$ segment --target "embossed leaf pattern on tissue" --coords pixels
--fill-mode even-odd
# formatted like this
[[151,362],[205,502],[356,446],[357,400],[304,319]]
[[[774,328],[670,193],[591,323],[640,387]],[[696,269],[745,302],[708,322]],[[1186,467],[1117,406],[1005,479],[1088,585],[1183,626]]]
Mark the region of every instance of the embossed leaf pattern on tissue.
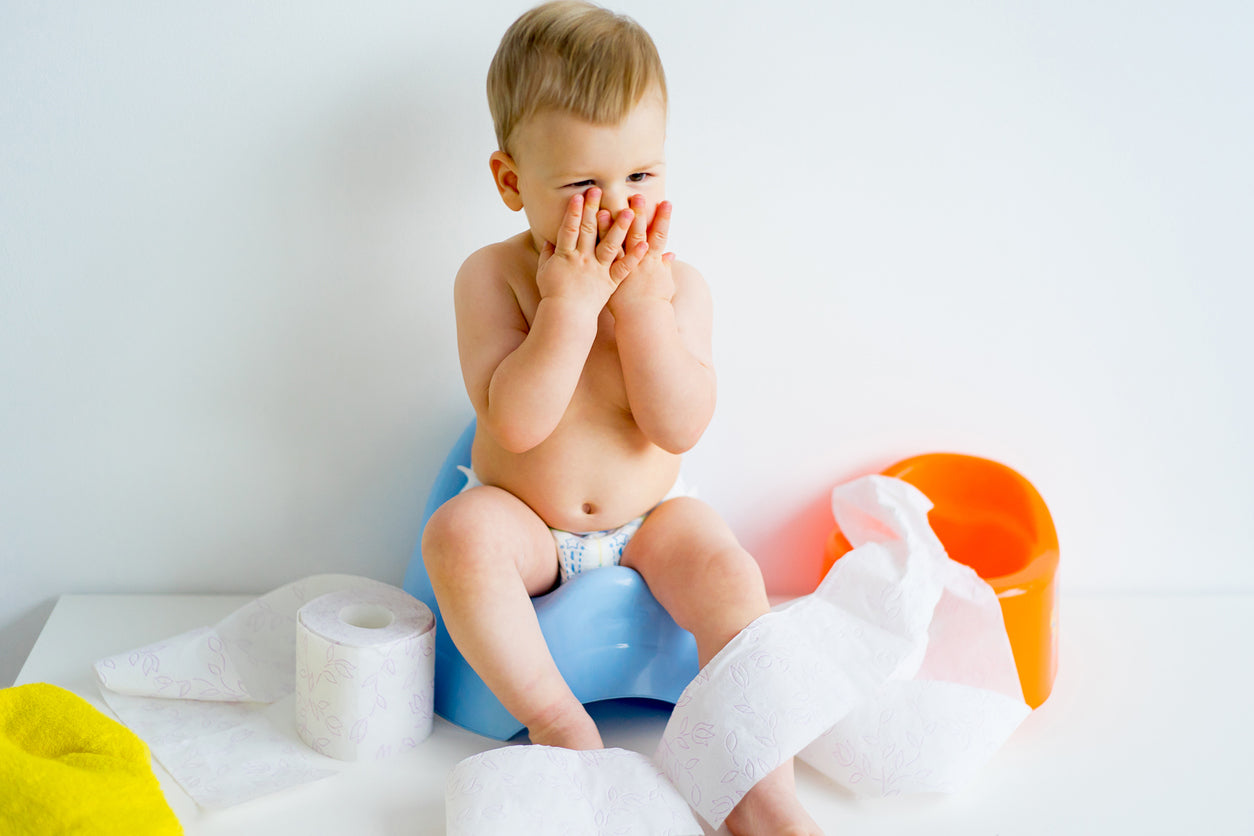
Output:
[[[298,647],[298,611],[312,599],[343,592],[354,598],[390,596],[395,612],[418,603],[402,591],[370,579],[343,575],[320,575],[281,587],[238,609],[212,627],[199,628],[167,640],[98,661],[95,668],[106,702],[148,744],[154,755],[201,806],[226,806],[334,773],[339,768],[291,735],[290,725],[270,722],[270,705],[292,693],[293,687],[321,679],[323,685],[353,683],[362,674],[348,657],[318,649],[311,660],[308,641]],[[400,748],[410,748],[425,738],[430,731],[434,632],[429,630],[412,652],[423,662],[403,697],[374,693],[370,706],[396,704],[401,710],[388,713],[404,717],[403,729],[390,728]],[[346,733],[343,716],[326,693],[298,700],[297,730],[303,739],[315,738],[323,750],[353,734],[367,741],[376,723],[359,724],[355,716]],[[337,739],[321,723],[329,717],[339,724]],[[422,622],[431,621],[431,613],[419,603]],[[389,750],[381,741],[371,753]]]
[[[248,695],[219,635],[210,628],[199,628],[174,638],[101,660],[96,666],[97,676],[102,685],[122,693],[145,694],[183,699],[230,701],[246,699]],[[197,672],[196,676],[178,676],[180,670]],[[163,673],[163,667],[176,673]]]
[[[433,693],[429,687],[415,688],[434,664],[431,635],[416,636],[386,646],[348,649],[303,631],[298,638],[298,673],[302,678],[297,707],[298,729],[301,737],[319,752],[343,759],[383,758],[400,749],[412,748],[430,733]],[[400,711],[388,711],[395,701]]]
[[447,833],[451,836],[495,836],[502,833],[524,836],[556,834],[588,834],[626,836],[699,836],[702,832],[685,803],[653,763],[639,753],[618,749],[582,752],[538,746],[509,746],[473,756],[455,767],[446,786]]
[[[861,794],[878,795],[953,788],[972,773],[1026,715],[998,604],[992,590],[968,569],[948,559],[926,520],[930,502],[912,486],[895,479],[867,476],[834,491],[836,517],[856,548],[838,561],[816,592],[754,621],[717,654],[680,697],[659,746],[656,759],[692,806],[716,828],[755,782],[795,754]],[[711,727],[719,745],[696,746],[692,731],[699,723]]]

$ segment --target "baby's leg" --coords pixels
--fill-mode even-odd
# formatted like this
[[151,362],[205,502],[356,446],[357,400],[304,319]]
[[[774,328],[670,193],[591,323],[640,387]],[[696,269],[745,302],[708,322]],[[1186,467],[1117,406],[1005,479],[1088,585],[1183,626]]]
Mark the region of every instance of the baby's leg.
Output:
[[478,487],[450,499],[429,520],[422,539],[423,558],[446,628],[460,652],[510,713],[527,727],[533,743],[579,749],[601,748],[602,742],[594,723],[560,675],[541,632],[530,596],[550,589],[558,577],[556,546],[550,530],[528,506],[506,491],[491,487]]
[[[722,518],[706,504],[692,498],[677,498],[661,505],[651,513],[624,552],[622,563],[639,571],[657,599],[680,625],[694,634],[702,668],[749,623],[770,610],[758,563],[741,547]],[[821,834],[820,830],[801,806],[796,796],[792,761],[788,761],[754,786],[728,816],[726,826],[736,836],[755,834]]]

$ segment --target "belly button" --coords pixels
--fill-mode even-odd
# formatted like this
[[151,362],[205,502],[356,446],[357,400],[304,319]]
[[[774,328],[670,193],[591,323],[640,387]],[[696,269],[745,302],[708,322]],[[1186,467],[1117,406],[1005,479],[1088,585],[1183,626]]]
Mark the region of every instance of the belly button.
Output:
[[587,515],[592,515],[594,512],[594,506],[590,503],[584,503],[582,507],[583,512]]

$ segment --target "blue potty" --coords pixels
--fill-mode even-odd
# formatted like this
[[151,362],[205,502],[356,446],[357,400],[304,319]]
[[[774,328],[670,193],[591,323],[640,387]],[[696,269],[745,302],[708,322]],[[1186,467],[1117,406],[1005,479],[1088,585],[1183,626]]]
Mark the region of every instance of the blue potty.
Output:
[[[651,594],[640,575],[628,567],[612,566],[580,574],[548,593],[533,599],[539,624],[559,670],[581,703],[628,697],[648,698],[673,703],[698,672],[696,644],[692,634],[678,626]],[[451,722],[492,739],[507,740],[525,728],[503,706],[459,653],[446,631],[423,561],[420,536],[410,561],[403,584],[405,590],[428,605],[437,618],[434,711]],[[461,490],[467,480],[457,466],[469,467],[476,424],[472,421],[453,447],[435,480],[423,516],[423,528],[437,508]]]

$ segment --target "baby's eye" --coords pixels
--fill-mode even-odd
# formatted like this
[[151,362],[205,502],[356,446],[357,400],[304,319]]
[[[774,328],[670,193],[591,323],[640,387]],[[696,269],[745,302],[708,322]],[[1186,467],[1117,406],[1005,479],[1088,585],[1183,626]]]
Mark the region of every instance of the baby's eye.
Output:
[[628,176],[628,181],[634,183],[641,183],[648,179],[651,175],[646,172],[637,172]]
[[591,180],[585,180],[567,184],[564,188],[575,188],[586,189],[595,185],[595,181]]

